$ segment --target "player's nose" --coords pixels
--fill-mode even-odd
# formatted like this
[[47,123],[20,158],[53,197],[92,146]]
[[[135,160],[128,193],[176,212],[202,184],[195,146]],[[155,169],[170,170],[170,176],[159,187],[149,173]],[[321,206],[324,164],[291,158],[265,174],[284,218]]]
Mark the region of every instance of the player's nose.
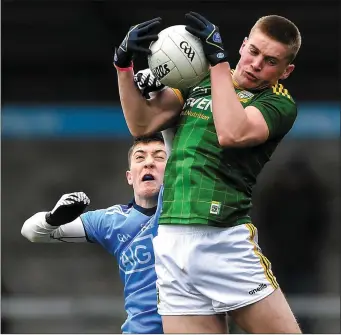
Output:
[[147,156],[145,160],[145,166],[153,166],[155,162],[153,157],[151,156]]
[[255,71],[260,71],[262,67],[263,60],[262,57],[256,57],[253,59],[252,66]]

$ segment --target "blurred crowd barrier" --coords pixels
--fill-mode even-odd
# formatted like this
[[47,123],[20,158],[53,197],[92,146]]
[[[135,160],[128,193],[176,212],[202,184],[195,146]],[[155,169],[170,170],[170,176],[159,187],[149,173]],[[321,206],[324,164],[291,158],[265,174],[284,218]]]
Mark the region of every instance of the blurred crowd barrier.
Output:
[[[127,203],[132,197],[132,192],[126,181],[127,153],[131,140],[120,109],[116,106],[96,107],[73,106],[26,106],[4,105],[2,111],[2,321],[2,333],[111,333],[120,332],[120,326],[125,317],[122,294],[122,285],[119,279],[116,261],[97,245],[89,244],[65,244],[41,245],[28,242],[20,234],[21,227],[26,218],[39,211],[51,209],[62,194],[75,191],[85,191],[91,199],[90,209],[104,208],[116,203]],[[339,173],[340,169],[339,150],[340,115],[338,104],[301,103],[299,110],[299,119],[290,134],[279,147],[259,177],[259,182],[255,189],[253,220],[259,231],[261,245],[266,256],[272,261],[274,271],[306,333],[336,333],[340,331],[339,256],[340,212]],[[232,327],[232,332],[239,331]]]

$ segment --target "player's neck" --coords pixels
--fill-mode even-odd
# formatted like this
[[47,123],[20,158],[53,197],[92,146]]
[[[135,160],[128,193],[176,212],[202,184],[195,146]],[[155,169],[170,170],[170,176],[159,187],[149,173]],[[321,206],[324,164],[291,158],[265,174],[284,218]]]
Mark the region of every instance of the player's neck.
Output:
[[135,203],[139,206],[145,208],[152,208],[156,206],[157,206],[157,197],[144,198],[136,196],[135,199]]

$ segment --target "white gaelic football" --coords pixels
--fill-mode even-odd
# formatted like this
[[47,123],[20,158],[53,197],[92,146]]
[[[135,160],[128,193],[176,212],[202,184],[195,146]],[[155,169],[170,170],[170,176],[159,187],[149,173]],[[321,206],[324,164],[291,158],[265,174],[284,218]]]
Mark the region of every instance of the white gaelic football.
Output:
[[173,88],[184,89],[197,85],[204,77],[207,74],[209,66],[203,51],[201,41],[186,30],[184,25],[175,25],[162,30],[158,35],[158,40],[151,43],[150,48],[152,53],[148,57],[148,64],[150,69],[162,84]]

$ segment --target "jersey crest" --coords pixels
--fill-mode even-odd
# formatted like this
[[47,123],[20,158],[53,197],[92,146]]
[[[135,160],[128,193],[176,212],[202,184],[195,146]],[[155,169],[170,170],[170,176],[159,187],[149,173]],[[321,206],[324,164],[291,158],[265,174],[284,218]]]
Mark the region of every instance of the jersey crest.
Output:
[[237,94],[238,97],[240,102],[245,103],[246,103],[255,96],[254,95],[254,94],[248,91],[244,90],[243,91],[239,91]]

